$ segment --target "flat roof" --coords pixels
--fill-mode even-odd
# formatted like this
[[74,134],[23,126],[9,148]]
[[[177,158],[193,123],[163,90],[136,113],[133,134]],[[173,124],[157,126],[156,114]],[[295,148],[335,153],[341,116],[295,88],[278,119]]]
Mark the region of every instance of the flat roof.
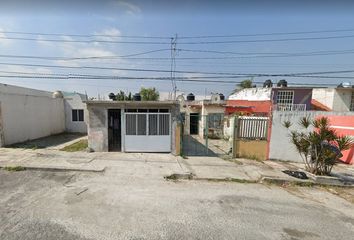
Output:
[[89,105],[97,105],[124,106],[130,106],[141,107],[165,106],[173,106],[178,104],[178,102],[176,101],[118,101],[100,100],[90,100],[86,101],[83,102]]

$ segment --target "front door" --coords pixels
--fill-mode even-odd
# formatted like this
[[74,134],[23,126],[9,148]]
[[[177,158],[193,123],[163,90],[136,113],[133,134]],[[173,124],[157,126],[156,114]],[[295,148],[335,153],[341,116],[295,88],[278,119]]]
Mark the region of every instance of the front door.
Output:
[[196,135],[198,134],[199,126],[199,113],[190,113],[190,135]]
[[119,109],[109,109],[108,112],[108,139],[109,151],[121,151],[121,110]]

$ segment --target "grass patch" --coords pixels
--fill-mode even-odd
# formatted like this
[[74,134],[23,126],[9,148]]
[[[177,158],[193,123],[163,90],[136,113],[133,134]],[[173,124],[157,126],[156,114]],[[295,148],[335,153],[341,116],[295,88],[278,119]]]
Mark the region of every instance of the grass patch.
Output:
[[22,143],[17,143],[19,144],[15,144],[7,146],[7,148],[16,148],[29,149],[33,150],[45,148],[45,147],[37,145],[38,144]]
[[60,149],[61,151],[72,152],[83,151],[87,149],[88,145],[88,140],[81,140],[77,142],[76,142],[61,149]]
[[8,166],[4,167],[4,170],[11,171],[11,172],[20,171],[24,171],[25,169],[25,167],[19,166]]

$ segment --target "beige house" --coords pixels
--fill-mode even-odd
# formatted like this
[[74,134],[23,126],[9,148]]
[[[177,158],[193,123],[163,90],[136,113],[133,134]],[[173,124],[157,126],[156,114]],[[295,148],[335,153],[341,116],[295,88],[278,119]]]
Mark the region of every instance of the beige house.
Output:
[[184,135],[197,135],[201,138],[204,138],[207,133],[211,137],[221,137],[223,134],[223,125],[225,109],[226,104],[224,98],[223,94],[213,94],[210,99],[199,100],[195,100],[194,95],[189,94],[185,100],[183,96],[179,96],[178,99],[180,103],[180,112],[182,113],[184,120]]

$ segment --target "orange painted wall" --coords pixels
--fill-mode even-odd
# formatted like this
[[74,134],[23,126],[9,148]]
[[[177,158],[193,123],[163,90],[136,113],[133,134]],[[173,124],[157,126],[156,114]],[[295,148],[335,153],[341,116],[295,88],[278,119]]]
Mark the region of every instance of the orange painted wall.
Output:
[[236,112],[244,112],[257,115],[258,114],[268,115],[271,111],[271,105],[272,107],[271,101],[258,101],[238,100],[228,100],[227,102],[226,113],[230,114]]

